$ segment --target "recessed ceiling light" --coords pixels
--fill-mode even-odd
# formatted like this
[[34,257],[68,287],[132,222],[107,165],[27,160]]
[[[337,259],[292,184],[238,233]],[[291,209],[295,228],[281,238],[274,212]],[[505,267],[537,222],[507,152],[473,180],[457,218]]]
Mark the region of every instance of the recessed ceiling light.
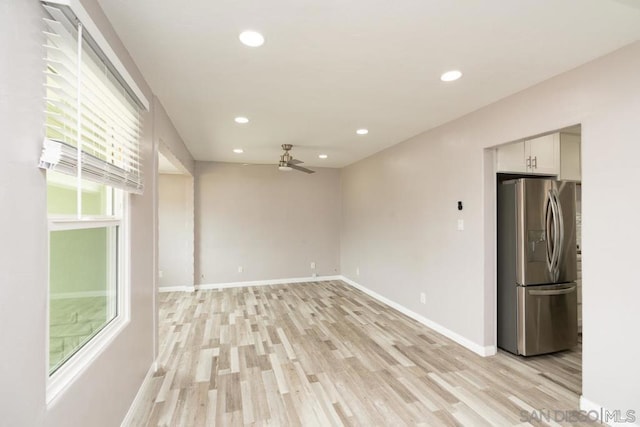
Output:
[[240,154],[244,152],[243,149],[239,148],[235,148],[237,149],[233,149],[233,152],[237,154]]
[[245,117],[239,116],[241,117],[237,117],[233,120],[237,123],[241,124],[245,124],[249,122],[249,119]]
[[454,70],[443,73],[440,78],[440,79],[445,82],[449,82],[454,81],[458,79],[462,76],[462,73],[458,70]]
[[364,135],[368,134],[368,130],[366,129],[359,129],[355,132],[359,135]]
[[264,44],[264,37],[259,33],[255,31],[247,30],[240,33],[239,38],[242,43],[248,46],[253,47],[258,47]]
[[328,155],[326,154],[320,154],[318,157],[321,159],[327,159],[328,157]]

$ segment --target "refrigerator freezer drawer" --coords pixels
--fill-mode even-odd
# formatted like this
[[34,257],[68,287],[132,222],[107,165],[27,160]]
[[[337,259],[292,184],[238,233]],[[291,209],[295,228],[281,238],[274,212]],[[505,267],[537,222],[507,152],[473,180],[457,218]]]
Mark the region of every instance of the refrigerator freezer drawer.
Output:
[[577,323],[577,290],[575,282],[558,285],[518,287],[518,308],[517,319],[518,353],[527,356],[554,352],[573,348],[577,343],[578,332]]

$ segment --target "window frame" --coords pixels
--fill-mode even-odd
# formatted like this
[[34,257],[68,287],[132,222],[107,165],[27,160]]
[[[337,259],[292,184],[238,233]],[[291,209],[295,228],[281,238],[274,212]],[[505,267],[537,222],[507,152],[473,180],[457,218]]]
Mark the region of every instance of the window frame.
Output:
[[[120,196],[113,199],[122,199],[122,204],[119,208],[120,215],[109,216],[83,217],[78,218],[73,216],[53,215],[48,217],[47,243],[50,251],[50,237],[52,231],[76,230],[109,227],[118,227],[115,249],[117,253],[116,302],[116,315],[102,328],[76,351],[61,365],[54,372],[50,374],[50,308],[51,294],[49,276],[47,283],[47,315],[45,363],[47,375],[46,396],[46,402],[49,407],[54,403],[56,398],[74,382],[110,345],[121,333],[129,323],[131,319],[130,266],[131,247],[130,230],[130,196],[127,192],[113,189],[120,192]],[[48,272],[50,272],[50,254],[48,260]],[[113,256],[112,250],[108,256]]]

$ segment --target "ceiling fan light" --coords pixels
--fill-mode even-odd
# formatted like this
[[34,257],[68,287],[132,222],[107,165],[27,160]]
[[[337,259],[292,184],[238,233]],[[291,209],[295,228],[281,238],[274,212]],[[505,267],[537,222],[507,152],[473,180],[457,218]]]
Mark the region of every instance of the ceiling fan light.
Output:
[[287,166],[280,166],[277,168],[281,171],[291,171],[292,169],[291,167]]

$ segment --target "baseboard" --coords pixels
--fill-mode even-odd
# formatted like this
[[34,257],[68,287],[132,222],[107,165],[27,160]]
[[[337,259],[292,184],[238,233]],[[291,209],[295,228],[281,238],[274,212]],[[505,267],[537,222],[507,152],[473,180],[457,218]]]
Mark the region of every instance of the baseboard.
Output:
[[337,280],[342,280],[342,276],[317,276],[315,277],[289,278],[281,279],[262,280],[254,281],[232,282],[225,283],[203,284],[197,285],[194,287],[198,290],[204,290],[221,289],[241,287],[258,286],[276,285],[280,284],[301,283]]
[[142,403],[143,397],[150,382],[152,377],[156,373],[158,369],[158,365],[157,361],[154,361],[149,368],[146,375],[135,396],[121,424],[121,427],[127,427],[132,426],[133,417],[136,410],[138,406]]
[[612,427],[640,427],[640,426],[637,422],[640,416],[640,414],[633,412],[629,417],[626,410],[612,411],[593,402],[581,395],[580,398],[580,410],[586,412],[587,417],[588,415],[591,420],[598,421],[601,423],[605,423]]
[[50,299],[54,300],[67,299],[83,298],[98,297],[107,297],[107,291],[101,290],[96,290],[94,291],[89,291],[69,292],[50,294]]
[[483,346],[471,341],[455,332],[419,314],[414,312],[403,306],[369,289],[346,277],[342,276],[339,278],[346,283],[387,305],[406,315],[463,346],[481,356],[486,357],[495,355],[497,350],[495,346]]
[[158,292],[162,293],[171,292],[192,292],[196,290],[194,286],[159,286],[158,288]]

